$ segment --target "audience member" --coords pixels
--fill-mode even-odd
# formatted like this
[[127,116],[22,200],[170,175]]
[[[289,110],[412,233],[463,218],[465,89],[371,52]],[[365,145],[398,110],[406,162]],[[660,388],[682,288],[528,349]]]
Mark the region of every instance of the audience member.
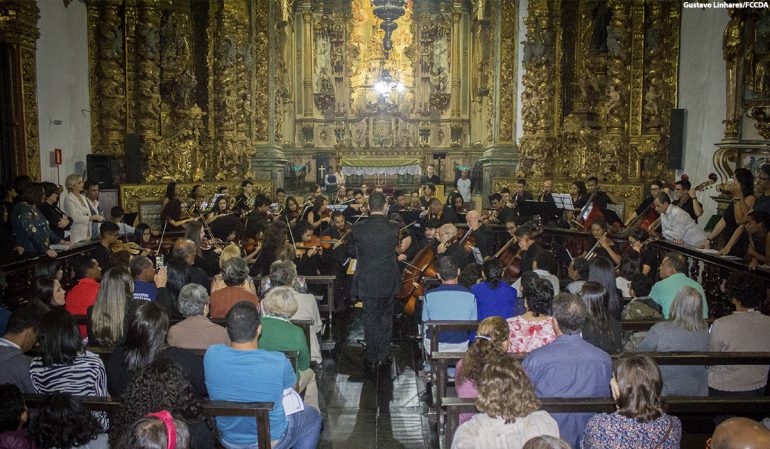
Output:
[[121,206],[113,206],[110,211],[111,218],[113,223],[117,225],[119,229],[119,236],[125,238],[135,235],[135,228],[128,224],[124,222],[125,212]]
[[[709,351],[709,337],[706,323],[702,318],[700,293],[692,287],[682,287],[671,305],[670,316],[670,321],[658,323],[651,327],[644,339],[635,350],[641,352],[682,352],[687,351],[700,352]],[[698,396],[708,396],[707,372],[705,366],[661,366],[663,385],[663,395]]]
[[[241,248],[234,244],[230,244],[222,250],[219,259],[219,267],[221,271],[224,265],[228,260],[241,257]],[[221,273],[217,273],[212,280],[211,289],[212,294],[216,291],[224,288],[227,286],[224,281]],[[258,294],[252,276],[248,276],[241,287],[253,294]]]
[[[533,262],[537,255],[544,250],[537,242],[535,239],[535,234],[536,232],[531,226],[524,225],[517,228],[515,235],[520,251],[520,268],[522,273],[533,270]],[[498,219],[504,223],[510,221],[501,215]],[[503,210],[508,209],[513,213],[514,213],[512,209],[503,207]],[[493,194],[490,198],[496,195],[500,199],[500,194]],[[557,289],[553,291],[559,291]]]
[[[761,280],[750,272],[734,271],[729,276],[725,285],[728,298],[736,308],[735,312],[714,321],[710,330],[710,343],[712,351],[729,352],[770,352],[770,317],[762,314],[759,309],[767,293]],[[709,367],[708,379],[709,391],[711,396],[730,395],[762,396],[768,379],[768,365],[718,365]]]
[[204,350],[215,344],[229,344],[226,328],[210,321],[207,317],[209,311],[210,299],[206,289],[199,285],[191,283],[183,287],[177,299],[179,311],[185,316],[184,320],[170,327],[168,334],[167,342],[171,346],[188,349]]
[[23,393],[35,393],[36,391],[30,379],[30,364],[33,358],[25,355],[35,345],[40,322],[42,318],[49,309],[38,302],[34,301],[18,307],[11,315],[5,333],[0,340],[0,364],[3,368],[0,372],[0,384],[10,383],[16,385]]
[[191,282],[204,286],[209,293],[211,290],[211,278],[203,269],[195,265],[198,250],[198,246],[191,240],[186,238],[176,240],[173,247],[172,254],[173,256],[182,258],[189,266],[189,274]]
[[168,359],[158,359],[144,367],[140,368],[121,396],[121,405],[111,422],[110,437],[111,444],[115,445],[128,432],[135,421],[157,410],[167,410],[175,416],[184,419],[189,428],[191,444],[193,448],[213,448],[215,443],[212,431],[201,414],[199,404],[193,392],[193,388],[181,368],[175,363]]
[[629,293],[631,296],[631,301],[625,305],[621,313],[621,320],[659,320],[663,318],[661,306],[650,298],[649,295],[653,285],[652,279],[648,276],[641,273],[635,273],[629,280]]
[[81,405],[78,399],[69,394],[61,393],[53,393],[43,399],[29,428],[29,434],[35,438],[38,449],[56,449],[61,448],[84,449],[108,449],[108,438],[95,417]]
[[310,367],[309,349],[302,329],[290,322],[289,318],[296,313],[297,305],[291,287],[273,287],[261,303],[262,313],[261,325],[262,329],[259,339],[259,347],[268,351],[298,351],[296,366],[298,379],[298,391],[304,394],[304,404],[320,409],[318,402],[318,390],[314,372]]
[[[551,319],[552,310],[553,292],[551,283],[536,276],[531,282],[524,280],[523,291],[525,295],[525,313],[507,320],[509,328],[509,352],[529,352],[553,341],[557,337]],[[526,272],[521,278],[527,277]]]
[[24,429],[29,420],[29,413],[22,394],[18,387],[12,384],[0,383],[0,414],[0,447],[6,449],[37,449],[34,439]]
[[35,278],[33,285],[33,289],[32,298],[52,308],[61,307],[65,306],[66,298],[66,292],[63,288],[60,281],[55,279],[39,278]]
[[745,231],[748,236],[748,247],[744,259],[749,262],[749,269],[754,270],[758,266],[770,263],[770,214],[761,210],[755,210],[747,214],[747,220],[745,226]]
[[641,254],[631,249],[629,249],[623,252],[619,268],[619,274],[616,278],[616,286],[620,291],[622,295],[622,298],[630,298],[629,285],[631,277],[635,274],[642,273],[642,267]]
[[572,449],[572,447],[565,441],[559,438],[546,435],[544,435],[533,438],[526,442],[522,449]]
[[[78,280],[75,286],[74,285],[66,295],[65,304],[65,308],[70,314],[79,316],[86,315],[88,310],[96,301],[100,286],[99,282],[102,277],[102,272],[101,268],[96,260],[83,256],[74,259],[73,267],[75,276]],[[80,326],[80,332],[83,337],[87,336],[86,326]]]
[[[556,296],[553,306],[553,325],[557,336],[554,341],[529,353],[524,361],[524,367],[532,381],[539,397],[576,397],[580,398],[608,396],[612,365],[610,357],[607,353],[584,341],[580,334],[587,316],[587,306],[578,296],[563,293]],[[591,417],[592,413],[557,413],[552,415],[559,424],[561,438],[576,447],[586,423]]]
[[583,284],[585,283],[589,275],[590,266],[588,260],[583,257],[577,257],[572,259],[568,269],[568,276],[572,281],[567,285],[566,290],[569,293],[577,295],[579,294]]
[[187,425],[182,419],[174,418],[167,410],[162,410],[158,412],[150,414],[136,421],[130,429],[126,433],[118,449],[190,449],[190,432]]
[[318,336],[322,329],[323,324],[321,320],[319,308],[315,296],[309,293],[301,293],[296,289],[297,281],[296,267],[292,261],[277,260],[271,264],[269,277],[273,286],[282,286],[291,287],[293,294],[298,306],[297,311],[289,318],[293,320],[307,320],[312,321],[310,328],[310,356],[312,362],[321,363],[322,359],[321,351]]
[[700,284],[696,281],[687,277],[685,273],[688,266],[686,257],[681,254],[673,252],[668,252],[659,266],[661,280],[655,283],[650,293],[650,297],[657,303],[661,305],[664,318],[669,320],[669,311],[674,299],[682,287],[691,287],[697,290],[702,299],[702,318],[708,318],[708,307],[704,290]]
[[[457,280],[460,270],[453,259],[447,255],[438,259],[436,263],[437,274],[442,284],[426,293],[422,311],[422,321],[439,320],[475,320],[478,317],[476,299],[471,291],[459,285]],[[438,338],[440,352],[464,352],[468,347],[468,333],[464,331],[447,331],[438,336],[431,336],[428,328],[423,342],[426,351],[430,352],[430,338]]]
[[581,290],[581,297],[587,307],[588,313],[587,318],[582,330],[582,335],[583,339],[606,352],[612,354],[616,354],[621,352],[622,344],[622,329],[620,323],[609,316],[608,309],[609,296],[607,291],[604,286],[594,281],[587,281]]
[[468,263],[465,267],[461,269],[460,275],[458,277],[458,285],[459,285],[467,289],[471,289],[475,285],[482,281],[482,268],[475,263]]
[[48,223],[49,229],[58,235],[60,239],[65,239],[65,231],[69,232],[71,225],[71,219],[65,215],[57,205],[59,198],[59,186],[50,182],[43,182],[42,186],[44,190],[44,201],[38,205],[40,212],[45,216]]
[[477,312],[479,321],[491,316],[498,316],[504,318],[511,318],[516,315],[518,310],[517,291],[513,287],[502,281],[503,267],[495,257],[484,262],[483,269],[483,282],[472,286],[471,290],[476,298],[477,304]]
[[[493,360],[505,356],[509,346],[507,321],[498,316],[491,316],[484,319],[479,323],[474,344],[470,345],[462,360],[458,361],[456,368],[456,390],[459,398],[475,398],[479,395],[477,388],[479,384],[483,367]],[[471,418],[472,414],[461,414],[460,419],[460,424]]]
[[597,414],[589,420],[583,434],[580,448],[585,449],[644,448],[679,449],[682,432],[681,421],[676,417],[668,415],[664,412],[661,400],[661,375],[657,365],[651,358],[645,356],[632,355],[620,359],[615,366],[610,385],[612,396],[616,404],[617,411],[611,414]]
[[[227,329],[231,345],[214,345],[207,350],[204,359],[206,382],[211,400],[270,402],[275,404],[269,414],[272,449],[311,449],[316,447],[320,436],[321,418],[318,411],[310,406],[286,416],[282,399],[285,390],[293,387],[296,382],[296,376],[288,359],[282,354],[259,349],[258,340],[261,329],[259,309],[253,302],[241,301],[229,309],[227,316]],[[256,445],[258,436],[254,417],[216,417],[221,443],[225,448],[240,448],[250,445]],[[261,382],[253,382],[256,376]]]
[[142,302],[133,299],[133,282],[131,276],[125,269],[117,267],[107,271],[104,276],[94,305],[87,309],[88,322],[88,339],[90,345],[106,346],[110,347],[120,344],[125,337],[127,328],[135,310]]
[[606,289],[608,296],[607,311],[609,316],[616,320],[620,320],[622,307],[622,294],[617,287],[615,276],[615,266],[611,260],[605,257],[596,257],[589,262],[589,272],[588,281],[595,281],[602,285]]
[[479,449],[502,449],[521,448],[532,437],[543,435],[559,436],[559,428],[557,423],[549,413],[541,409],[541,404],[537,397],[532,382],[517,360],[507,357],[499,357],[492,360],[483,369],[479,384],[476,408],[481,412],[459,427],[455,433],[451,448],[456,449],[470,448]]
[[[75,319],[64,309],[54,309],[43,315],[38,332],[38,341],[40,348],[40,355],[33,358],[30,367],[30,377],[32,384],[37,392],[43,394],[58,392],[71,394],[75,396],[108,396],[106,371],[102,360],[96,355],[84,349]],[[102,431],[108,430],[108,418],[105,412],[94,412]]]
[[133,291],[133,299],[143,301],[156,301],[158,290],[154,280],[156,273],[154,265],[148,257],[142,256],[134,256],[131,260],[129,267],[134,286]]
[[166,343],[169,325],[168,317],[160,306],[151,302],[144,302],[136,310],[131,320],[124,342],[115,348],[107,363],[107,371],[109,379],[109,390],[111,395],[119,397],[141,368],[148,365],[158,359],[170,359],[181,368],[192,385],[194,394],[199,398],[204,398],[207,394],[201,357],[191,350],[173,347],[169,347]]
[[23,255],[34,256],[45,254],[51,257],[56,257],[57,253],[49,246],[63,241],[60,237],[49,228],[46,218],[38,209],[38,205],[43,202],[44,192],[42,185],[37,183],[31,183],[26,186],[19,199],[9,214],[9,218],[15,237],[16,246],[23,248]]
[[160,292],[155,302],[163,307],[170,319],[175,320],[180,320],[185,318],[178,310],[177,301],[178,296],[182,288],[186,285],[193,282],[190,276],[190,267],[184,259],[177,257],[172,257],[166,261],[166,274],[167,276],[165,294]]
[[[533,260],[533,272],[537,274],[540,278],[544,279],[550,282],[554,293],[560,292],[560,282],[557,276],[558,268],[555,257],[551,251],[541,250]],[[522,290],[521,278],[519,278],[513,285],[521,297]]]
[[211,318],[224,318],[231,307],[236,303],[244,300],[249,301],[259,306],[259,298],[254,294],[241,287],[248,276],[248,268],[246,262],[240,258],[233,258],[228,260],[223,264],[222,271],[222,277],[226,287],[213,292],[211,296]]
[[34,278],[55,279],[61,282],[63,278],[64,274],[61,264],[57,259],[45,258],[37,261],[34,267]]
[[770,447],[770,431],[760,423],[744,417],[736,417],[725,420],[717,426],[712,437],[707,443],[707,447],[711,449],[764,449]]

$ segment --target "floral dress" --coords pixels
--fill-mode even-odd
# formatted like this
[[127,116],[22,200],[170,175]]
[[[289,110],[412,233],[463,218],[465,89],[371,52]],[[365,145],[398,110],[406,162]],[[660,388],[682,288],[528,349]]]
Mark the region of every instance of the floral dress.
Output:
[[551,319],[547,319],[540,321],[529,321],[519,316],[507,319],[509,330],[509,352],[524,352],[526,353],[552,342],[557,337],[553,328]]
[[58,243],[62,239],[49,229],[48,222],[44,215],[35,206],[25,202],[18,202],[12,211],[10,221],[16,236],[17,245],[24,247],[25,255],[33,255],[47,252],[51,243]]

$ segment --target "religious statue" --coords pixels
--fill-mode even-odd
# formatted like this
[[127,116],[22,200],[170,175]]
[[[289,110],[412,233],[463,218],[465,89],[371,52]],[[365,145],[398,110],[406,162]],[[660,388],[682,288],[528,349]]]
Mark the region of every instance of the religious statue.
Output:
[[660,94],[653,83],[650,85],[644,97],[645,101],[644,110],[648,123],[652,126],[660,126],[658,101]]
[[726,62],[727,69],[726,74],[726,105],[725,138],[736,138],[738,135],[738,125],[740,121],[741,84],[742,84],[740,67],[744,50],[744,21],[742,10],[735,8],[729,8],[728,13],[731,19],[725,29],[723,36],[723,55]]
[[591,44],[591,50],[598,52],[606,52],[608,48],[607,40],[608,36],[607,29],[612,17],[612,11],[608,6],[606,1],[601,1],[595,8],[593,12],[593,30]]

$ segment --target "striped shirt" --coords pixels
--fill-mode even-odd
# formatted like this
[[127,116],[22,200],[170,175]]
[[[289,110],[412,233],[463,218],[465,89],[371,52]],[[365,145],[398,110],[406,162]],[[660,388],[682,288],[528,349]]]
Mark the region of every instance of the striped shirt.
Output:
[[[41,357],[34,357],[30,365],[30,377],[33,385],[39,394],[47,394],[56,392],[65,393],[75,396],[92,396],[101,397],[108,396],[106,371],[102,361],[96,354],[86,351],[84,355],[79,355],[72,363],[52,366],[44,366]],[[109,427],[108,415],[103,412],[94,412],[94,415],[98,420],[103,431],[107,431]]]

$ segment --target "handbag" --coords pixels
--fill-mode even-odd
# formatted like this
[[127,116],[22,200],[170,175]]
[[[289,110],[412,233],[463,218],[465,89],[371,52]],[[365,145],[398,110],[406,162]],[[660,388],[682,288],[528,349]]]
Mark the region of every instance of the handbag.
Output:
[[668,428],[666,432],[661,440],[654,448],[655,449],[660,449],[666,441],[672,430],[673,425],[672,423],[673,417],[669,416],[668,424]]

